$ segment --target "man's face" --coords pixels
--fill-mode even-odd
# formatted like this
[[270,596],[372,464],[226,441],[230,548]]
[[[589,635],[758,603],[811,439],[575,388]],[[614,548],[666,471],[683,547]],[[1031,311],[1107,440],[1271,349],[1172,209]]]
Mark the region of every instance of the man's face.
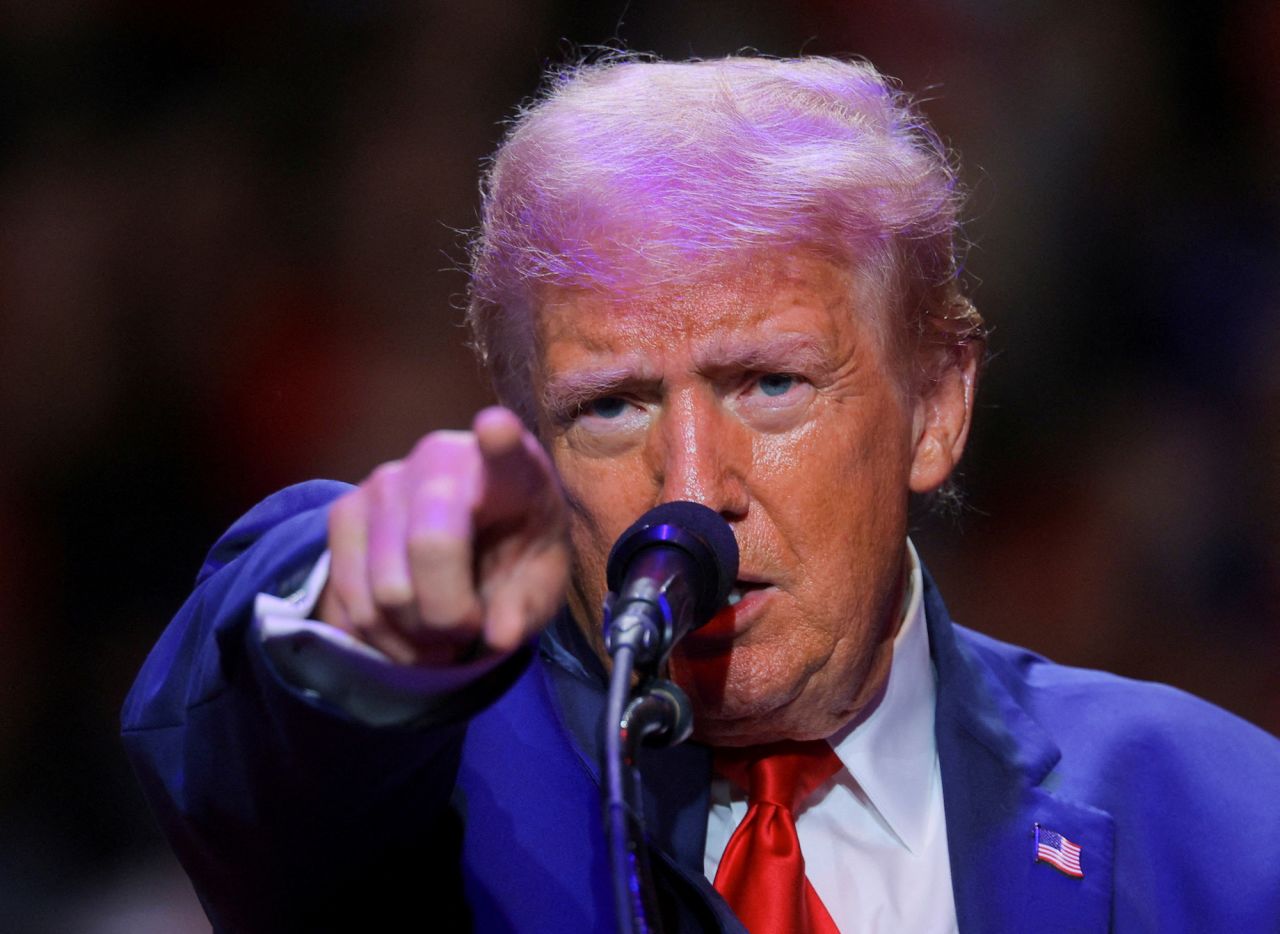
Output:
[[709,742],[730,745],[829,735],[868,701],[867,690],[884,671],[897,621],[912,463],[919,459],[923,404],[905,392],[901,358],[889,336],[892,312],[880,287],[807,254],[791,254],[709,282],[624,302],[582,292],[555,292],[542,303],[536,320],[539,426],[573,506],[571,532],[575,564],[570,607],[596,643],[608,551],[618,535],[645,511],[662,502],[691,499],[718,511],[734,529],[741,555],[737,602],[679,644],[671,657],[672,676],[693,699],[697,735]]

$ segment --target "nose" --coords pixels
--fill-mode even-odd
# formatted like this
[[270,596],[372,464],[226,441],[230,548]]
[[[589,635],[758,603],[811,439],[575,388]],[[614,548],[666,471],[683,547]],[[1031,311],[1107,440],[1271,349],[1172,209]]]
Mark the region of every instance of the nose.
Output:
[[655,433],[653,457],[662,502],[681,500],[696,502],[715,510],[728,521],[745,518],[749,504],[748,472],[751,461],[751,442],[747,428],[725,410],[712,392],[691,391],[670,399],[660,418],[659,430]]

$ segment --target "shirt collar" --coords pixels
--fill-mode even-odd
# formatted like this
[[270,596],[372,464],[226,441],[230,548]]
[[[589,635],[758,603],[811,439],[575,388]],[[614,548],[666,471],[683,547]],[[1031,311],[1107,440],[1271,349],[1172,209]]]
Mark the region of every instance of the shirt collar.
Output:
[[908,850],[919,853],[924,841],[931,797],[939,792],[933,779],[937,766],[937,750],[934,726],[936,688],[924,616],[922,569],[913,545],[907,540],[909,577],[903,621],[893,643],[890,670],[881,701],[869,715],[858,719],[829,738],[833,749],[870,805]]

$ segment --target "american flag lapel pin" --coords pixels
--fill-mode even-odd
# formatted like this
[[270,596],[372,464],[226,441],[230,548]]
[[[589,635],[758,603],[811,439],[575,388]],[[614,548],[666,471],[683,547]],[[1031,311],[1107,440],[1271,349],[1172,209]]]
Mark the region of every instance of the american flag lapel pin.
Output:
[[1083,872],[1081,868],[1081,846],[1069,840],[1060,834],[1041,825],[1037,821],[1034,825],[1035,847],[1035,860],[1045,862],[1067,875],[1076,878],[1083,878]]

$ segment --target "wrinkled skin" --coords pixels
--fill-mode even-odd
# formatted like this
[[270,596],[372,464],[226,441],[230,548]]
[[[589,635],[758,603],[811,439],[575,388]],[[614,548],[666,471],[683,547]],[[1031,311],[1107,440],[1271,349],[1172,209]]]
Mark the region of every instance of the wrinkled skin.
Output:
[[711,507],[730,523],[740,546],[742,601],[681,642],[671,658],[672,675],[692,696],[698,738],[721,746],[828,736],[868,704],[884,682],[899,617],[909,492],[931,492],[945,480],[963,450],[974,380],[973,360],[962,356],[922,388],[913,385],[914,363],[893,337],[893,312],[881,287],[812,256],[796,253],[698,286],[666,289],[643,300],[620,302],[592,293],[548,294],[537,320],[539,432],[560,475],[569,502],[573,571],[569,594],[572,611],[598,646],[598,611],[605,593],[605,560],[612,542],[637,516],[663,501],[692,500]]
[[934,490],[947,478],[964,448],[975,377],[973,348],[956,352],[906,348],[891,300],[873,277],[856,275],[805,252],[760,257],[699,284],[615,297],[566,291],[544,293],[535,317],[534,379],[537,438],[507,409],[479,412],[470,431],[429,433],[404,459],[383,464],[330,512],[331,571],[318,616],[406,665],[443,666],[469,661],[476,653],[507,654],[543,628],[565,599],[597,649],[607,553],[616,537],[641,514],[661,502],[690,499],[715,509],[731,524],[741,551],[738,601],[675,648],[671,673],[693,699],[697,736],[711,744],[736,745],[827,736],[870,705],[885,680],[900,612],[908,496]]

